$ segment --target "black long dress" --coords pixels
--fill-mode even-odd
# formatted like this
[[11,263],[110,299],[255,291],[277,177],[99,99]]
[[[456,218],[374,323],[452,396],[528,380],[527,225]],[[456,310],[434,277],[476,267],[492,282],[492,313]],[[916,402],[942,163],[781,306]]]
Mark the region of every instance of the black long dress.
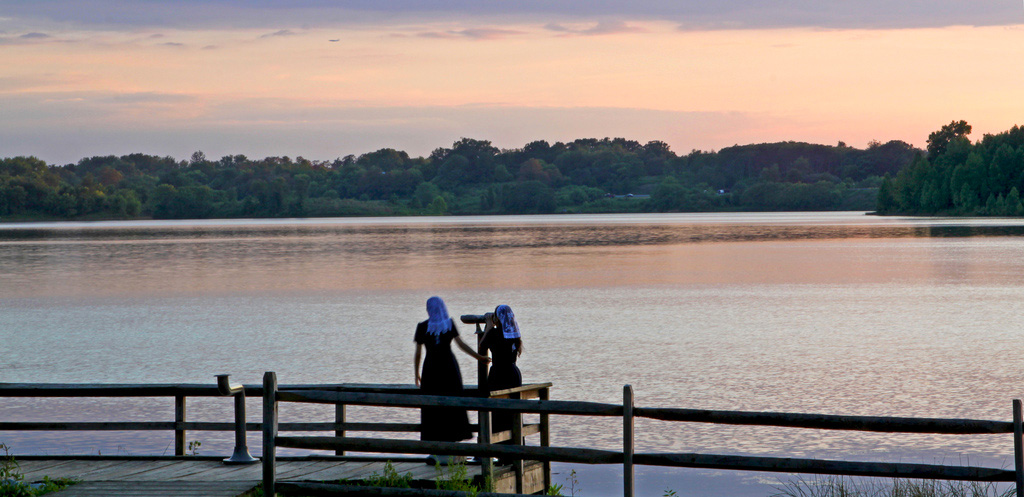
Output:
[[[459,334],[453,323],[449,330],[437,336],[427,334],[427,320],[417,324],[414,341],[425,346],[426,352],[421,373],[421,391],[426,394],[459,396],[463,394],[463,383],[460,369],[451,347],[451,342]],[[421,441],[459,441],[471,438],[473,433],[469,423],[467,410],[458,408],[421,408]]]
[[[504,337],[499,323],[497,327],[490,330],[484,338],[482,344],[483,348],[490,350],[492,361],[487,378],[487,388],[491,391],[511,388],[522,386],[522,375],[516,364],[518,356],[515,346],[516,339],[509,339]],[[512,429],[513,414],[505,412],[494,411],[492,415],[492,432],[498,432]]]

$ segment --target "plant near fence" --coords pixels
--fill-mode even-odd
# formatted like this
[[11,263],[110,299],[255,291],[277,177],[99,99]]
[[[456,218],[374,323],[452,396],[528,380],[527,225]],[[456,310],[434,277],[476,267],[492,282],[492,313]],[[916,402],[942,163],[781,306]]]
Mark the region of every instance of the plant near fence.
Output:
[[[411,473],[401,474],[400,475],[390,460],[385,463],[382,473],[375,472],[366,478],[363,483],[368,486],[383,487],[410,488],[413,477]],[[339,482],[344,483],[352,484],[350,482]]]
[[812,478],[798,478],[785,482],[769,497],[1012,497],[1015,493],[1015,487],[1011,486],[1003,488],[992,482],[924,480],[908,479],[871,479],[829,475]]
[[42,483],[27,483],[18,463],[10,453],[9,447],[4,444],[0,444],[0,450],[3,454],[0,458],[0,497],[36,497],[61,490],[77,482],[75,479],[66,478],[51,479],[44,476]]
[[471,479],[468,475],[468,471],[465,463],[459,463],[447,466],[447,469],[436,463],[435,467],[438,472],[438,477],[436,480],[436,488],[439,490],[451,490],[465,492],[468,497],[476,497],[480,491],[479,487],[472,483]]

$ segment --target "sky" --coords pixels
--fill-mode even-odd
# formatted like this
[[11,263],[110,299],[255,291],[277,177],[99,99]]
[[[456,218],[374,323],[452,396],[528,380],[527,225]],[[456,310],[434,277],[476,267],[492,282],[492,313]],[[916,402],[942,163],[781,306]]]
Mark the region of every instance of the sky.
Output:
[[921,0],[698,0],[257,0],[3,0],[0,4],[0,157],[30,155],[58,165],[92,156],[142,153],[186,159],[196,150],[213,159],[226,155],[303,157],[320,161],[392,147],[420,157],[465,137],[489,141],[503,149],[519,148],[533,140],[570,141],[579,138],[622,137],[643,142],[660,139],[680,154],[741,144],[792,140],[863,147],[871,141],[902,140],[923,148],[929,133],[962,118],[974,126],[974,139],[1024,122],[1024,2],[1015,1]]

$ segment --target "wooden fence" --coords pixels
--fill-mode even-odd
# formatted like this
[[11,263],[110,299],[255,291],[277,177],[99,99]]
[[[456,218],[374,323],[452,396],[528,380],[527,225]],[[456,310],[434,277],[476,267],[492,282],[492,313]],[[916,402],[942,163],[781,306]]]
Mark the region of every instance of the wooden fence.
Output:
[[[0,422],[0,431],[93,431],[116,430],[174,431],[176,456],[186,454],[186,431],[237,431],[263,431],[264,440],[263,481],[272,492],[275,482],[276,447],[334,450],[337,455],[347,451],[480,456],[487,471],[491,470],[489,456],[517,460],[516,470],[522,478],[521,460],[591,464],[623,464],[625,496],[633,496],[633,466],[640,465],[797,473],[1000,482],[1015,482],[1018,497],[1024,497],[1021,401],[1013,400],[1012,422],[959,419],[846,416],[810,414],[747,412],[635,407],[631,386],[623,387],[623,404],[558,401],[550,400],[548,383],[493,393],[494,399],[469,389],[465,398],[421,395],[417,389],[407,386],[334,384],[330,385],[277,385],[275,373],[266,373],[263,386],[229,387],[193,384],[0,384],[0,397],[163,397],[174,400],[174,421],[126,422]],[[687,453],[637,453],[634,449],[634,421],[637,417],[670,421],[894,433],[969,434],[1013,433],[1014,470],[979,467],[877,462],[867,462]],[[478,443],[455,443],[348,437],[347,431],[385,432],[418,432],[418,423],[347,423],[346,405],[386,406],[403,408],[460,407],[481,412]],[[550,446],[548,415],[620,417],[623,423],[623,451]],[[234,395],[237,402],[240,393],[263,398],[263,423],[259,423],[237,422],[188,422],[186,415],[186,398]],[[277,414],[278,402],[303,402],[335,405],[335,421],[280,423]],[[511,432],[491,434],[488,413],[497,411],[514,412],[516,421]],[[279,437],[282,431],[333,431],[334,437]],[[522,424],[522,414],[539,414],[541,423]],[[525,436],[540,435],[539,447],[522,445]],[[543,482],[550,486],[549,465]],[[517,493],[523,484],[517,480]]]
[[[275,374],[269,371],[264,378],[263,466],[264,488],[268,496],[274,495],[276,481],[275,456],[277,447],[346,451],[477,456],[488,462],[490,457],[585,464],[623,464],[625,497],[634,496],[634,466],[639,465],[816,474],[1017,483],[1017,497],[1024,497],[1021,402],[1013,400],[1013,422],[958,419],[850,416],[813,414],[725,411],[638,407],[634,405],[632,386],[624,386],[622,405],[589,402],[538,400],[430,396],[413,393],[374,393],[278,388]],[[982,467],[880,462],[870,462],[686,453],[636,453],[634,449],[634,420],[638,417],[670,421],[896,433],[960,434],[1013,433],[1015,470]],[[477,443],[459,443],[348,437],[288,437],[278,436],[278,402],[360,405],[411,408],[434,407],[456,407],[479,411],[482,428],[487,426],[488,413],[496,411],[512,412],[516,418],[512,444],[497,445],[485,438]],[[618,451],[571,447],[550,447],[546,435],[540,446],[515,445],[522,442],[521,416],[525,413],[541,414],[546,425],[548,415],[621,417],[623,422],[623,449]]]
[[[263,385],[228,385],[228,375],[217,375],[218,385],[186,384],[50,384],[0,383],[0,397],[23,398],[149,398],[158,397],[173,398],[175,410],[173,421],[10,422],[0,420],[0,431],[174,431],[174,456],[185,456],[187,451],[187,431],[235,431],[235,454],[226,462],[239,463],[258,462],[248,455],[245,432],[263,430],[263,423],[245,421],[244,397],[264,398]],[[346,402],[336,402],[334,406],[334,420],[323,422],[287,422],[278,424],[277,431],[300,432],[333,432],[335,437],[344,437],[350,432],[395,433],[419,433],[420,423],[351,422],[347,420]],[[280,386],[283,390],[294,392],[343,393],[357,395],[419,395],[420,389],[407,385],[356,384],[292,384]],[[192,397],[226,397],[235,397],[235,418],[233,422],[187,422],[187,398]],[[548,416],[542,415],[539,423],[523,425],[519,416],[518,432],[508,431],[491,434],[488,417],[483,417],[484,429],[475,424],[470,427],[477,433],[481,443],[502,443],[517,437],[540,435],[541,445],[547,445],[549,438]],[[466,396],[517,399],[548,398],[551,383],[539,383],[501,391],[485,392],[471,385],[465,389]],[[550,465],[544,465],[545,482],[550,485]],[[492,471],[491,460],[483,462],[485,471]],[[345,449],[336,449],[334,455],[345,456]]]
[[[0,431],[174,431],[174,456],[184,456],[187,452],[187,431],[216,431],[242,433],[250,431],[261,432],[263,423],[245,422],[243,403],[237,401],[246,397],[263,399],[263,385],[227,386],[227,375],[217,375],[218,384],[59,384],[33,383],[0,383],[0,398],[166,398],[174,403],[174,420],[165,421],[13,422],[0,420]],[[382,432],[419,432],[419,423],[355,423],[347,421],[345,403],[335,404],[335,420],[323,422],[296,422],[280,423],[279,431],[304,432],[334,432],[335,436],[343,437],[349,431]],[[196,397],[235,397],[235,420],[230,422],[199,422],[187,421],[188,398]],[[338,384],[293,384],[281,386],[289,391],[354,392],[369,394],[417,394],[418,388],[400,385]],[[247,444],[236,436],[236,452]],[[466,389],[467,395],[479,395],[477,389],[472,386]],[[544,384],[544,396],[550,384]],[[338,450],[335,455],[344,455],[344,451]]]
[[[385,388],[364,386],[358,390],[353,388],[324,390],[278,386],[275,373],[269,372],[264,376],[263,393],[263,472],[265,489],[274,489],[276,482],[276,447],[322,450],[333,450],[337,454],[343,454],[347,451],[416,454],[431,454],[481,457],[481,472],[486,476],[493,476],[494,468],[491,457],[501,457],[512,460],[516,493],[522,493],[525,485],[523,459],[521,452],[526,437],[538,435],[540,448],[548,448],[550,440],[549,412],[540,412],[539,423],[524,423],[522,414],[530,409],[513,410],[513,425],[511,430],[492,432],[487,402],[509,402],[518,405],[530,405],[549,401],[550,383],[529,384],[510,389],[485,392],[470,388],[465,391],[465,397],[451,397],[424,395],[417,389],[401,392]],[[279,437],[280,428],[287,424],[279,422],[278,407],[279,402],[297,402],[334,405],[343,412],[346,405],[418,408],[435,406],[464,407],[478,411],[478,424],[471,426],[478,434],[477,443],[428,442],[411,440],[347,437],[343,430],[336,432],[334,437]],[[420,432],[420,424],[374,423],[359,424],[360,431],[395,432]],[[542,464],[541,474],[542,488],[547,489],[551,484],[550,459],[530,458],[540,460]],[[482,407],[474,401],[484,401]],[[265,495],[274,495],[270,490]]]
[[186,454],[186,432],[191,430],[208,431],[234,431],[237,424],[233,422],[187,422],[187,398],[192,397],[223,397],[217,385],[189,384],[48,384],[0,383],[0,397],[14,397],[57,398],[80,397],[103,398],[113,397],[130,398],[162,397],[174,400],[174,419],[170,421],[125,422],[113,421],[75,422],[12,422],[0,421],[0,431],[174,431],[174,454],[178,457]]

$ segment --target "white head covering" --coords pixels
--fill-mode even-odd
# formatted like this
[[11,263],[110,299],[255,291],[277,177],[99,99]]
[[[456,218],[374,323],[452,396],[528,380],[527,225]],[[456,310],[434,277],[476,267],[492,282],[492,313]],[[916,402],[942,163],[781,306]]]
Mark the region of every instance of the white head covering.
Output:
[[439,296],[432,296],[427,300],[426,305],[428,314],[427,333],[433,336],[437,337],[451,329],[453,322],[449,315],[444,301]]
[[510,307],[504,304],[498,306],[495,310],[495,315],[501,324],[503,335],[505,339],[513,339],[521,337],[519,326]]

